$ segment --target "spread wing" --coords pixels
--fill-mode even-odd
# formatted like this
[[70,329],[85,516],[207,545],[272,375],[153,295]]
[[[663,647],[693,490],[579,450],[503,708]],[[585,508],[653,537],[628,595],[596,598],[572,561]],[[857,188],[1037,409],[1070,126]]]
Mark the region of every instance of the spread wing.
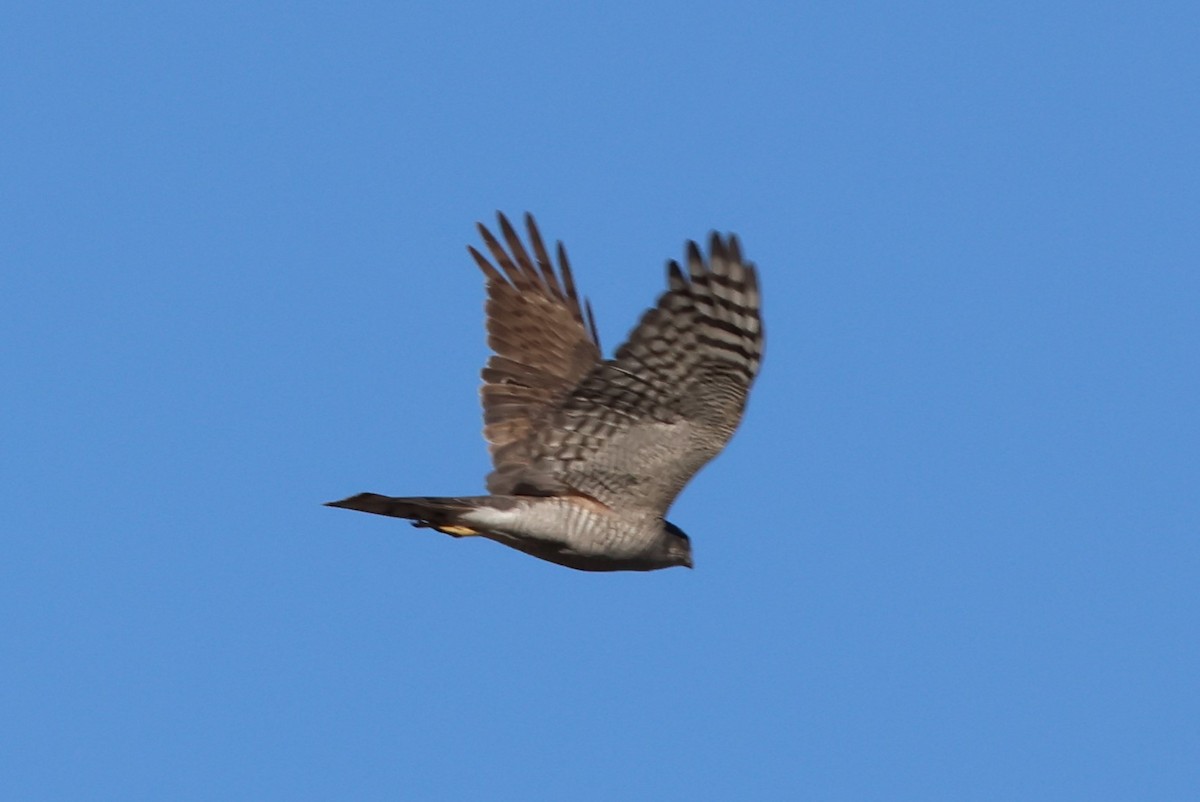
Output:
[[645,315],[612,360],[597,363],[531,433],[525,453],[529,465],[496,483],[506,492],[587,495],[614,509],[636,508],[662,515],[690,478],[723,448],[740,422],[750,387],[760,366],[763,344],[759,291],[755,266],[743,260],[736,236],[724,239],[713,233],[707,263],[695,243],[688,243],[686,274],[675,261],[668,264],[668,290]]
[[482,373],[484,384],[481,392],[485,425],[484,431],[495,469],[486,482],[491,493],[511,493],[510,477],[529,467],[532,431],[600,361],[600,346],[589,304],[580,303],[564,248],[559,242],[556,253],[561,279],[557,275],[532,216],[525,215],[532,252],[532,259],[508,220],[501,213],[498,224],[507,249],[481,223],[478,228],[495,264],[474,248],[468,249],[486,277],[488,298],[486,306],[488,344],[494,351]]

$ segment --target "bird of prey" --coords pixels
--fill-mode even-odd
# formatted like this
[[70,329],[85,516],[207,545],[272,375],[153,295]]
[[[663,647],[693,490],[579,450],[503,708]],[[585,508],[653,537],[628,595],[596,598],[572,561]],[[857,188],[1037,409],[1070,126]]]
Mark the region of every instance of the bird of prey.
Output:
[[367,492],[327,505],[396,517],[457,537],[481,536],[553,563],[585,571],[645,571],[693,564],[688,535],[663,517],[677,495],[696,472],[721,451],[738,426],[762,357],[764,338],[756,267],[743,259],[737,236],[711,235],[707,260],[695,242],[688,242],[684,267],[671,260],[667,267],[667,288],[611,359],[604,360],[589,303],[580,301],[564,247],[557,244],[557,273],[532,216],[526,215],[528,249],[504,215],[497,215],[503,243],[480,223],[479,230],[491,260],[472,247],[467,248],[487,279],[487,340],[494,352],[482,372],[485,433],[494,467],[485,484],[490,495],[454,497],[390,497]]

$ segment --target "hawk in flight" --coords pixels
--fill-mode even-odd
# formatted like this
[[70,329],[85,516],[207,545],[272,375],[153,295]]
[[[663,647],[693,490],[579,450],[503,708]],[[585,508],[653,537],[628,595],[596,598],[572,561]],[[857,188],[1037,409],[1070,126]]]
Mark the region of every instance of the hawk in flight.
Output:
[[505,217],[499,214],[500,240],[481,224],[479,229],[491,260],[474,248],[468,249],[487,279],[487,341],[494,351],[482,373],[485,433],[494,467],[485,484],[490,495],[459,497],[391,497],[366,492],[328,505],[406,519],[455,537],[481,536],[560,565],[586,571],[647,570],[692,565],[691,543],[683,531],[663,517],[690,477],[722,450],[738,425],[762,357],[763,335],[756,267],[743,259],[737,237],[712,234],[707,259],[694,241],[686,246],[686,266],[668,262],[666,290],[610,360],[603,359],[590,304],[580,301],[563,245],[556,246],[557,272],[532,217],[527,214],[528,248]]

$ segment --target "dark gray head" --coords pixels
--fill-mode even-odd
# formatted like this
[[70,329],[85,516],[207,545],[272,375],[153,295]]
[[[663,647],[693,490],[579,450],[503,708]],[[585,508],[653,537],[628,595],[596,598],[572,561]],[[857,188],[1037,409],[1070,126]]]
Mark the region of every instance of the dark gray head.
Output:
[[668,564],[685,566],[689,568],[693,567],[691,546],[689,537],[676,525],[664,520],[663,527],[665,556]]

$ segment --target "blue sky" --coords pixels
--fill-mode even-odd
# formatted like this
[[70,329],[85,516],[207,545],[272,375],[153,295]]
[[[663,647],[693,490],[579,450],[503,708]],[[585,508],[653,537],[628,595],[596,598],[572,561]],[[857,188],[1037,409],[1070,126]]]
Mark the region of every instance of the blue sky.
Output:
[[[5,520],[0,577],[0,796],[6,799],[1191,799],[1200,797],[1200,500],[1200,166],[1195,4],[1035,3],[217,4],[27,4],[9,9],[0,36],[4,119],[0,165],[0,316],[5,384],[0,473]],[[536,213],[547,238],[564,240],[610,352],[664,286],[663,263],[713,228],[737,232],[763,276],[768,355],[741,432],[680,498],[670,516],[694,538],[697,569],[614,575],[578,574],[481,541],[454,539],[320,504],[364,489],[406,495],[478,493],[488,467],[478,410],[483,284],[465,248],[497,210]]]

